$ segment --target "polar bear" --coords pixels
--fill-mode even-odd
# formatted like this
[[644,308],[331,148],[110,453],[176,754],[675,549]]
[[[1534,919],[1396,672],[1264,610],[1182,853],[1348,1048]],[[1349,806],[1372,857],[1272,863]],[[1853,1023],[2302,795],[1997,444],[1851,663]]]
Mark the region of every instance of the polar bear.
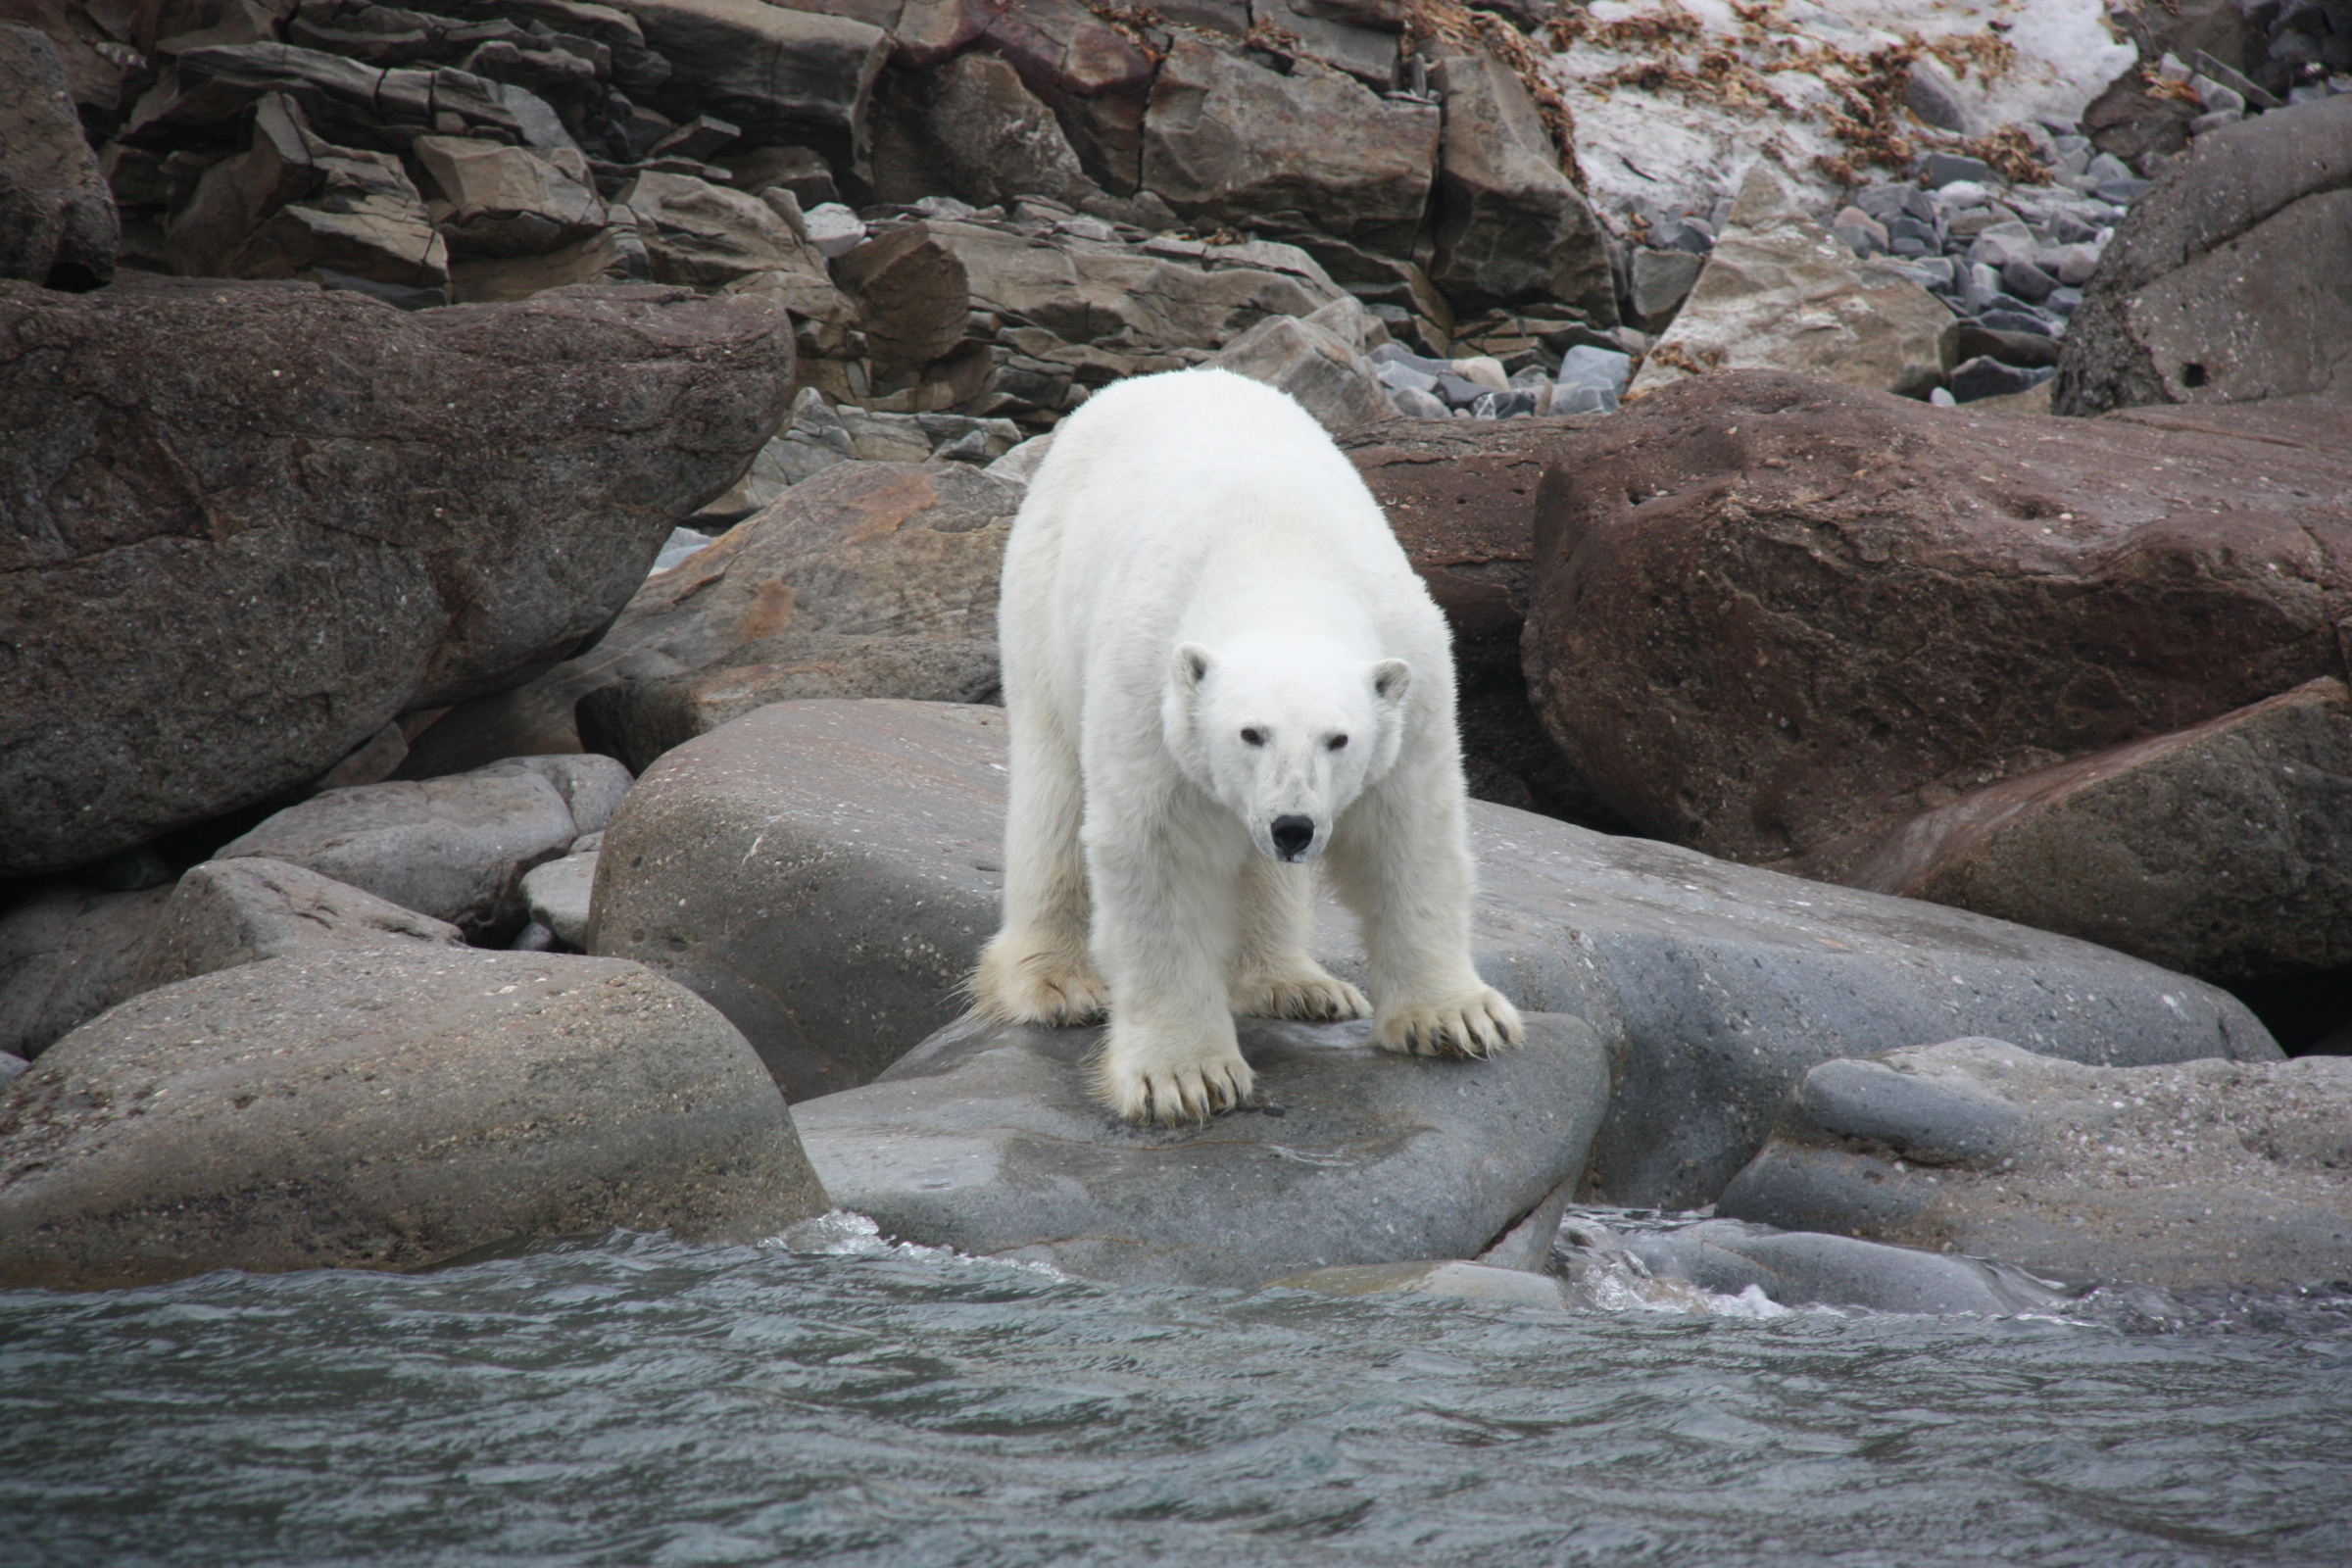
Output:
[[[1109,1015],[1097,1091],[1129,1121],[1201,1119],[1248,1097],[1254,1075],[1237,1048],[1234,1014],[1322,1019],[1373,1016],[1377,1046],[1431,1054],[1484,1055],[1522,1037],[1517,1011],[1476,973],[1468,949],[1473,885],[1448,629],[1355,469],[1296,401],[1222,369],[1197,369],[1130,379],[1105,389],[1060,425],[1018,513],[1004,557],[999,624],[1010,745],[1004,920],[970,982],[978,1013],[999,1021],[1071,1025]],[[1371,1001],[1311,958],[1312,861],[1361,920]]]

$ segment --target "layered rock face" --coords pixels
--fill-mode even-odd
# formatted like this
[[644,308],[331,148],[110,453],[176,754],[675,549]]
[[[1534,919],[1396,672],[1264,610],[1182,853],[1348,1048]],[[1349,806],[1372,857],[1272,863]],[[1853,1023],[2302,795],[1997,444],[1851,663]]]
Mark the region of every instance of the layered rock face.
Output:
[[1563,444],[1537,506],[1535,593],[1525,648],[1536,703],[1550,732],[1602,798],[1642,830],[1736,858],[1840,872],[1868,857],[1843,841],[2054,764],[2212,721],[2313,680],[2343,677],[2352,612],[2352,536],[2338,420],[2327,411],[2275,408],[2117,415],[2093,423],[1943,413],[1912,403],[1758,372],[1699,377]]
[[0,630],[13,697],[0,723],[0,873],[22,874],[81,863],[314,779],[402,712],[514,685],[580,647],[627,603],[675,518],[731,484],[782,417],[793,372],[787,319],[766,306],[651,287],[581,287],[518,305],[407,313],[309,286],[149,281],[74,298],[0,284],[0,420],[5,420],[10,527],[0,550]]

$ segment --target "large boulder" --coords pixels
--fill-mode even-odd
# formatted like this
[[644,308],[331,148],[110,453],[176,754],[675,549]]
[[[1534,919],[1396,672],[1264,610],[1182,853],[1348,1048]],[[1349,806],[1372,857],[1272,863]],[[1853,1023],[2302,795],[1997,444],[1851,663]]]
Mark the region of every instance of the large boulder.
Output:
[[[2278,1048],[2253,1016],[2225,992],[2105,950],[1954,909],[1798,880],[1655,843],[1601,835],[1528,813],[1474,801],[1469,819],[1481,884],[1472,941],[1479,971],[1525,1011],[1576,1013],[1609,1046],[1621,1079],[1588,1165],[1587,1194],[1601,1201],[1685,1206],[1707,1202],[1762,1141],[1787,1088],[1814,1062],[1949,1037],[1956,1027],[2017,1038],[2055,1055],[2122,1065],[2218,1055],[2274,1058]],[[743,1029],[794,1100],[865,1082],[961,1010],[961,985],[999,920],[1005,753],[1001,710],[906,703],[800,702],[760,709],[666,755],[626,799],[602,843],[590,931],[590,951],[639,959],[711,1000]],[[1351,918],[1327,904],[1313,951],[1335,972],[1360,985],[1365,977]]]
[[1531,689],[1546,726],[1601,796],[1641,831],[1734,859],[1771,863],[2053,762],[2195,725],[2321,676],[2342,676],[2352,638],[2352,464],[2328,410],[2205,410],[2192,422],[2155,410],[2082,422],[1946,410],[1796,377],[1744,372],[1689,379],[1563,442],[1536,507],[1537,586],[1525,646]]
[[2132,1068],[2091,1066],[2036,1054],[1996,1039],[1961,1039],[1814,1067],[1791,1094],[1765,1147],[1721,1195],[1717,1212],[1728,1217],[1996,1258],[2062,1281],[2129,1281],[2165,1287],[2319,1285],[2352,1278],[2352,1058],[2314,1055],[2283,1063],[2211,1060]]
[[416,956],[358,953],[269,958],[147,993],[61,1041],[0,1095],[0,1285],[71,1288],[138,1284],[223,1268],[415,1267],[522,1237],[669,1228],[688,1238],[755,1242],[830,1206],[799,1147],[788,1110],[739,1035],[706,1004],[631,963],[455,950]]
[[1286,75],[1192,35],[1178,34],[1152,86],[1142,164],[1143,184],[1190,220],[1250,225],[1261,214],[1293,210],[1329,233],[1400,254],[1408,251],[1428,199],[1440,147],[1441,116],[1437,106],[1379,95],[1340,71],[1300,58]]
[[471,772],[420,782],[388,782],[329,791],[278,812],[216,852],[220,861],[255,857],[295,864],[453,925],[477,942],[502,942],[525,924],[526,908],[519,882],[530,868],[564,855],[575,840],[604,828],[631,783],[630,773],[614,760],[599,756],[557,756],[501,761]]
[[1861,1240],[1853,1236],[1779,1229],[1733,1219],[1711,1219],[1678,1227],[1630,1231],[1619,1245],[1655,1279],[1682,1281],[1715,1295],[1736,1297],[1753,1291],[1786,1307],[1832,1305],[1900,1313],[1970,1313],[2006,1316],[2027,1312],[2051,1312],[2063,1306],[2063,1296],[2016,1268],[1988,1264],[1977,1258]]
[[577,750],[574,707],[593,697],[592,738],[639,771],[671,747],[767,702],[799,697],[908,697],[923,700],[986,701],[1000,685],[994,621],[1003,547],[1023,487],[961,464],[844,463],[805,480],[698,555],[646,580],[612,627],[586,653],[517,690],[459,708],[417,738],[404,776],[422,777],[476,765],[508,751]]
[[74,298],[0,283],[0,450],[9,525],[0,548],[0,645],[17,649],[0,716],[0,875],[94,861],[172,827],[263,800],[317,777],[400,713],[519,684],[593,638],[629,600],[675,520],[731,484],[783,417],[793,372],[788,319],[770,307],[659,288],[582,287],[512,305],[406,312],[313,286],[147,281]]
[[[1941,381],[1941,337],[1954,329],[1950,310],[1891,265],[1860,260],[1804,213],[1770,169],[1759,163],[1747,175],[1725,227],[1685,299],[1677,286],[1667,288],[1667,310],[1680,298],[1679,311],[1633,379],[1630,394],[1637,397],[1693,374],[1742,368],[1788,371],[1878,391],[1903,390],[1920,398]],[[1679,254],[1643,252],[1676,269],[1688,265]]]
[[1369,361],[1341,334],[1312,320],[1287,317],[1269,317],[1222,350],[1207,364],[1272,386],[1293,398],[1332,433],[1337,434],[1397,416]]
[[1527,300],[1553,300],[1578,308],[1596,326],[1615,325],[1618,316],[1605,234],[1588,203],[1561,169],[1558,151],[1518,74],[1483,51],[1438,61],[1430,78],[1444,96],[1444,125],[1431,279],[1457,308],[1473,309]]
[[943,193],[978,206],[1007,204],[1026,196],[1042,196],[1073,207],[1104,193],[1089,175],[1053,111],[1026,87],[1014,67],[1000,56],[971,51],[925,72],[890,72],[882,78],[875,109],[873,185],[880,201],[908,203]]
[[2340,347],[2352,333],[2352,99],[2340,96],[2277,111],[2203,135],[2133,206],[2118,229],[2069,324],[2052,399],[2053,413],[2082,416],[2140,405],[2281,400],[2341,405],[2352,403],[2352,375]]
[[106,283],[114,275],[121,226],[114,199],[78,121],[63,62],[54,43],[31,27],[0,23],[0,278],[25,279],[57,289],[86,290]]
[[793,1112],[811,1160],[836,1203],[873,1218],[889,1236],[975,1255],[1045,1263],[1081,1276],[1127,1283],[1249,1286],[1307,1268],[1474,1255],[1579,1170],[1608,1097],[1610,1068],[1599,1038],[1578,1018],[1531,1015],[1524,1047],[1483,1061],[1440,1061],[1380,1052],[1363,1040],[1368,1026],[1243,1021],[1240,1046],[1259,1074],[1251,1103],[1205,1126],[1143,1129],[1119,1123],[1093,1099],[1090,1066],[1102,1030],[961,1024],[932,1039],[869,1085],[798,1104]]
[[1816,851],[1796,865],[1807,875],[1956,906],[2090,940],[2221,984],[2352,967],[2352,695],[2341,680],[2326,677],[2197,726],[2011,778]]

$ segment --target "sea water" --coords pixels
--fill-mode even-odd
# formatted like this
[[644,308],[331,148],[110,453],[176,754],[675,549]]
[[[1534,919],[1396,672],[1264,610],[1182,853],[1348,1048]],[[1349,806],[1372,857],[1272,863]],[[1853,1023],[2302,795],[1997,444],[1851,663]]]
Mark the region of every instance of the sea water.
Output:
[[551,1245],[425,1273],[215,1274],[163,1287],[107,1293],[0,1292],[0,1564],[1815,1564],[2352,1563],[2352,1297],[2328,1293],[2190,1300],[2101,1292],[2057,1311],[2007,1318],[1869,1315],[1712,1298],[1702,1310],[1551,1310],[1409,1298],[1331,1298],[1297,1292],[1116,1288],[884,1242],[841,1217],[765,1248],[698,1247],[646,1235]]

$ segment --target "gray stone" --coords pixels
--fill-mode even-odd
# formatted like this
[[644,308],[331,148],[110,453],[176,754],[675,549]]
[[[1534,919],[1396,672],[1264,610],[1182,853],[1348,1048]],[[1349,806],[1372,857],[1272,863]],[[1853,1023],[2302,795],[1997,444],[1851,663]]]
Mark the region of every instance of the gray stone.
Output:
[[1963,155],[1940,152],[1930,152],[1924,161],[1923,175],[1929,187],[1938,187],[1957,181],[1990,182],[1994,177],[1991,167],[1983,160]]
[[37,886],[0,915],[0,1051],[26,1057],[36,1056],[55,1040],[140,990],[137,977],[140,961],[168,892],[160,889],[111,894],[69,882]]
[[1294,398],[1328,430],[1335,435],[1395,415],[1372,364],[1348,346],[1339,335],[1300,318],[1270,316],[1220,351],[1208,364],[1273,386]]
[[396,905],[359,888],[285,861],[256,857],[206,861],[185,873],[156,912],[133,978],[135,992],[144,992],[215,971],[284,956],[315,958],[338,951],[386,952],[464,945],[464,935],[456,926]]
[[1958,364],[1950,373],[1949,388],[1956,399],[1964,404],[1981,399],[2025,392],[2056,375],[2055,368],[2024,368],[1980,356]]
[[158,279],[130,275],[84,297],[0,283],[0,459],[11,520],[0,532],[0,645],[20,649],[0,710],[0,875],[78,865],[313,781],[400,713],[514,687],[582,646],[628,602],[674,521],[733,482],[784,415],[793,369],[788,319],[767,307],[653,288],[579,287],[515,305],[406,312],[303,285]]
[[2013,258],[2003,265],[2001,271],[2004,290],[2031,303],[2037,304],[2048,298],[2058,285],[2058,279],[2045,271],[2033,261]]
[[631,963],[454,950],[412,956],[344,953],[265,959],[150,992],[62,1040],[0,1096],[0,1284],[64,1288],[139,1284],[224,1268],[416,1267],[519,1238],[669,1228],[690,1239],[752,1243],[830,1207],[795,1138],[790,1114],[739,1035],[703,1003]]
[[1390,392],[1390,401],[1399,416],[1410,418],[1424,419],[1448,417],[1451,412],[1447,405],[1433,393],[1405,387]]
[[1631,271],[1633,308],[1647,329],[1654,331],[1661,330],[1695,285],[1708,260],[1680,250],[1657,250],[1645,248],[1633,252]]
[[1608,410],[1612,411],[1625,390],[1631,375],[1632,356],[1584,344],[1568,349],[1553,379],[1555,387],[1562,389],[1590,388],[1607,392]]
[[[1589,1020],[1617,1054],[1623,1078],[1592,1151],[1587,1194],[1602,1201],[1679,1206],[1707,1202],[1761,1142],[1787,1089],[1812,1064],[1969,1029],[2019,1038],[2058,1055],[2132,1064],[2207,1055],[2275,1056],[2278,1048],[2243,1006],[2217,989],[2091,946],[1944,907],[1797,880],[1647,841],[1608,837],[1526,812],[1473,801],[1469,813],[1481,879],[1472,945],[1481,973],[1526,1011],[1568,1012]],[[589,949],[637,958],[711,1000],[745,1031],[794,1099],[864,1082],[959,1012],[959,986],[998,922],[1004,757],[1002,710],[901,703],[806,703],[767,707],[673,751],[638,784],[607,832]],[[1313,951],[1336,974],[1363,983],[1351,919],[1327,905]]]
[[545,926],[554,938],[572,950],[585,950],[598,855],[594,852],[577,852],[535,867],[521,878],[521,893],[533,922]]
[[1781,1230],[1732,1219],[1715,1219],[1669,1230],[1626,1233],[1624,1247],[1656,1276],[1683,1280],[1716,1295],[1738,1296],[1752,1287],[1783,1306],[1833,1305],[1898,1313],[2011,1315],[2031,1311],[2049,1312],[2063,1303],[2063,1295],[2018,1269],[1995,1266],[1977,1259],[1832,1235]]
[[2069,415],[2157,403],[2308,402],[2336,405],[2352,402],[2352,377],[2334,347],[2352,335],[2352,297],[2339,284],[2352,268],[2352,100],[2339,95],[2201,135],[2120,225],[2070,324],[2053,408]]
[[[2325,1055],[2265,1062],[2210,1060],[2132,1068],[2088,1066],[2033,1054],[1997,1039],[1960,1039],[1815,1068],[1783,1110],[1767,1145],[1722,1193],[1717,1212],[1727,1216],[1996,1258],[2045,1276],[2078,1282],[2128,1281],[2169,1288],[2221,1285],[2298,1286],[2344,1280],[2352,1270],[2352,1059]],[[1815,1093],[1812,1081],[1828,1071],[1841,1080]]]
[[858,20],[746,0],[613,0],[642,29],[646,47],[669,63],[669,75],[643,100],[680,122],[709,113],[739,126],[750,144],[808,146],[842,168],[853,167],[863,155],[864,121],[873,84],[890,55],[891,38],[882,28]]
[[1346,1265],[1317,1269],[1266,1282],[1269,1288],[1290,1289],[1341,1297],[1406,1295],[1497,1304],[1564,1308],[1570,1305],[1561,1282],[1540,1274],[1491,1266],[1464,1260]]
[[1744,181],[1729,222],[1688,298],[1636,375],[1630,391],[1635,397],[1670,384],[1700,368],[1765,368],[1790,370],[1884,392],[1937,369],[1937,338],[1951,318],[1948,309],[1890,264],[1856,260],[1793,203],[1766,164],[1759,163]]
[[576,838],[604,827],[631,782],[627,769],[611,758],[575,755],[514,759],[463,774],[417,782],[393,782],[329,792],[279,812],[217,852],[219,859],[258,857],[292,862],[422,913],[452,922],[475,941],[502,942],[525,921],[520,876],[535,865],[562,855]]
[[1525,1046],[1482,1061],[1436,1061],[1378,1052],[1363,1042],[1367,1026],[1242,1021],[1240,1047],[1260,1074],[1251,1104],[1200,1127],[1142,1129],[1120,1122],[1094,1101],[1088,1067],[1102,1031],[959,1024],[934,1037],[870,1085],[797,1104],[794,1116],[811,1159],[836,1203],[874,1218],[889,1235],[972,1255],[1044,1262],[1085,1277],[1122,1282],[1239,1286],[1331,1265],[1466,1256],[1480,1251],[1580,1168],[1608,1093],[1609,1066],[1600,1041],[1579,1018],[1530,1016]]
[[121,228],[116,203],[77,118],[62,59],[50,39],[29,26],[0,23],[0,277],[24,279],[56,289],[82,291],[103,285],[114,276]]

